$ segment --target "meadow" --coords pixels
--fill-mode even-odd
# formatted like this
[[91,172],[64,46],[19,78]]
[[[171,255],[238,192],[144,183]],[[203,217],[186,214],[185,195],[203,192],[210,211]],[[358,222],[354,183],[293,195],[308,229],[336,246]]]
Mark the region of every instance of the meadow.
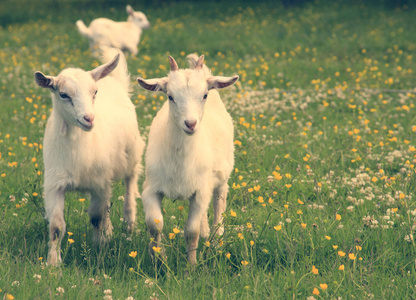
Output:
[[0,3],[0,188],[0,298],[7,299],[337,299],[416,299],[416,203],[415,199],[416,125],[415,105],[416,39],[415,6],[410,4],[391,5],[389,1],[309,1],[293,6],[284,6],[279,1],[251,2],[190,2],[134,1],[127,3],[146,14],[151,24],[142,36],[137,57],[126,55],[132,82],[132,100],[136,107],[141,134],[146,138],[153,118],[166,99],[162,93],[149,93],[139,88],[134,79],[138,76],[149,78],[165,76],[169,70],[167,55],[172,55],[181,67],[186,67],[185,55],[195,52],[205,55],[205,62],[215,75],[240,75],[237,85],[219,92],[235,123],[235,169],[229,181],[230,188],[224,222],[225,234],[200,240],[197,267],[187,265],[183,232],[187,214],[188,202],[164,200],[164,246],[168,257],[160,264],[153,264],[147,250],[150,237],[146,230],[141,202],[138,198],[138,224],[130,236],[121,220],[124,189],[122,182],[114,183],[111,218],[114,228],[113,240],[105,247],[98,248],[92,242],[92,230],[87,212],[89,196],[75,192],[67,193],[65,212],[67,231],[62,243],[63,264],[59,269],[46,266],[48,224],[44,218],[42,145],[45,125],[52,107],[49,92],[34,85],[34,72],[39,70],[48,75],[57,75],[62,69],[70,66],[92,69],[100,63],[88,50],[88,42],[76,31],[75,20],[82,19],[87,24],[96,17],[108,17],[115,20],[126,20],[125,1],[19,1]]

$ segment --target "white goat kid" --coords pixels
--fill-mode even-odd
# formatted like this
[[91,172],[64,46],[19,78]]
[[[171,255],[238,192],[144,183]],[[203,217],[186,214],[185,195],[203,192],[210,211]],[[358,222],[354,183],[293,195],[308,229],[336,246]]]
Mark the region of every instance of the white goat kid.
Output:
[[108,48],[110,52],[104,53],[108,62],[88,72],[77,68],[64,69],[57,77],[46,76],[40,72],[35,72],[35,81],[41,87],[50,89],[52,94],[53,111],[47,122],[44,139],[44,189],[46,217],[49,222],[49,241],[48,264],[56,267],[61,263],[60,244],[67,228],[64,219],[64,202],[65,192],[69,190],[77,190],[91,192],[91,204],[89,208],[89,216],[94,229],[93,240],[97,243],[112,237],[112,225],[109,217],[111,190],[111,184],[113,180],[124,178],[126,187],[123,213],[124,219],[131,231],[136,219],[136,199],[139,195],[137,181],[142,168],[141,161],[144,147],[144,143],[139,133],[135,108],[130,100],[128,92],[130,81],[124,56],[119,50]]
[[204,55],[199,57],[192,53],[188,58],[191,69],[179,69],[174,59],[169,56],[171,70],[167,77],[147,80],[141,78],[137,79],[140,86],[148,90],[165,92],[169,99],[158,112],[151,125],[145,159],[146,163],[146,179],[143,186],[142,199],[147,226],[153,239],[149,246],[150,253],[154,256],[154,246],[160,245],[163,225],[163,219],[161,211],[162,200],[164,196],[174,199],[190,199],[189,213],[185,231],[187,245],[188,263],[197,264],[196,251],[200,235],[208,238],[209,230],[207,218],[207,212],[212,195],[214,199],[214,211],[213,230],[222,235],[223,229],[216,226],[222,222],[222,214],[225,210],[228,187],[227,181],[233,168],[234,160],[233,123],[217,91],[212,89],[224,88],[233,84],[238,80],[238,76],[228,77],[213,76],[204,64]]
[[126,5],[126,10],[128,14],[128,18],[126,22],[116,22],[106,18],[99,18],[92,21],[89,27],[86,26],[82,20],[78,20],[76,24],[80,33],[88,38],[90,42],[90,49],[94,52],[101,46],[113,47],[125,51],[130,51],[133,55],[137,55],[138,52],[137,47],[139,43],[142,32],[142,29],[148,28],[150,24],[144,13],[138,11],[134,11],[130,5]]

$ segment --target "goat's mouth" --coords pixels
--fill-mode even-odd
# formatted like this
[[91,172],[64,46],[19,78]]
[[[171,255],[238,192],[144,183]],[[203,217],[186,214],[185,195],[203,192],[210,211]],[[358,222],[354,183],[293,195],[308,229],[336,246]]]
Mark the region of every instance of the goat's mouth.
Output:
[[80,126],[79,126],[82,130],[87,131],[91,131],[94,126],[94,123],[90,122],[91,123],[83,123],[77,119],[77,121]]
[[196,131],[197,130],[192,130],[192,131],[188,129],[183,129],[184,132],[189,136],[193,135]]

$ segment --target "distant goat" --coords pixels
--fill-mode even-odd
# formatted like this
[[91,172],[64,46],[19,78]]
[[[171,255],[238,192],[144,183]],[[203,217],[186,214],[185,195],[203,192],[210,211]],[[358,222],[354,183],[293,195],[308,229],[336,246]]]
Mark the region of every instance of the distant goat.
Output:
[[40,72],[35,72],[35,81],[41,87],[50,89],[52,96],[53,111],[47,122],[44,139],[44,189],[46,217],[49,222],[49,241],[48,264],[54,266],[61,264],[60,245],[66,230],[64,218],[64,204],[65,192],[69,190],[77,190],[91,192],[91,204],[89,208],[89,216],[94,229],[93,239],[97,242],[104,241],[112,236],[112,225],[109,217],[112,180],[124,178],[126,190],[125,194],[123,215],[130,231],[134,225],[136,216],[136,199],[139,195],[137,181],[142,168],[141,164],[144,143],[139,133],[135,108],[130,100],[128,92],[130,81],[124,56],[120,51],[113,48],[108,48],[104,52],[104,64],[88,72],[77,68],[69,68],[62,71],[57,77],[46,76]]
[[139,43],[142,32],[142,29],[147,28],[151,25],[143,12],[135,12],[131,6],[127,4],[126,9],[129,16],[126,22],[116,22],[106,18],[99,18],[92,21],[89,27],[87,27],[82,20],[78,20],[76,24],[80,33],[88,38],[90,42],[90,49],[95,52],[99,46],[104,46],[113,47],[125,51],[130,51],[133,55],[137,55],[138,52],[137,47]]
[[[156,116],[151,125],[145,159],[146,163],[146,178],[143,188],[142,199],[145,215],[145,220],[153,240],[149,246],[150,253],[154,256],[154,246],[159,246],[163,224],[163,218],[161,210],[162,200],[164,196],[174,199],[189,199],[189,213],[185,231],[187,246],[188,262],[194,265],[197,261],[196,252],[200,235],[207,238],[210,232],[207,217],[207,212],[212,195],[214,199],[214,218],[213,223],[214,229],[222,220],[222,214],[225,210],[228,187],[227,181],[233,169],[234,161],[233,122],[215,88],[226,88],[238,81],[238,76],[229,77],[213,76],[204,63],[204,55],[199,57],[193,54],[187,57],[190,64],[190,69],[179,69],[174,59],[169,56],[171,70],[167,77],[147,80],[141,78],[137,79],[140,86],[151,91],[161,91],[167,94],[169,100],[165,103]],[[222,235],[223,229],[219,228],[218,233]]]

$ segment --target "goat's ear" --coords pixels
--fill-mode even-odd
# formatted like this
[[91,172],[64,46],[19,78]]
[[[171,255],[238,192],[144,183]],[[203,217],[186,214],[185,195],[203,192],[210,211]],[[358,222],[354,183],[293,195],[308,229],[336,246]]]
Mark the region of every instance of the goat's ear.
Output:
[[127,14],[132,15],[134,14],[134,12],[133,8],[129,5],[128,6],[127,4],[126,9]]
[[165,93],[166,93],[166,88],[168,80],[167,77],[151,79],[147,79],[147,80],[140,77],[138,77],[137,80],[138,84],[143,88],[150,91],[161,91]]
[[216,76],[212,76],[208,78],[207,77],[208,89],[214,89],[212,88],[219,89],[224,88],[229,86],[232,85],[238,81],[239,77],[238,75],[235,75],[231,77]]
[[108,63],[102,65],[90,71],[90,73],[92,77],[95,81],[97,81],[105,77],[113,71],[117,66],[119,61],[120,55],[121,54],[117,54],[113,59],[113,60]]
[[42,72],[38,71],[36,72],[35,73],[35,80],[36,84],[43,88],[49,88],[54,89],[54,77],[44,75]]

